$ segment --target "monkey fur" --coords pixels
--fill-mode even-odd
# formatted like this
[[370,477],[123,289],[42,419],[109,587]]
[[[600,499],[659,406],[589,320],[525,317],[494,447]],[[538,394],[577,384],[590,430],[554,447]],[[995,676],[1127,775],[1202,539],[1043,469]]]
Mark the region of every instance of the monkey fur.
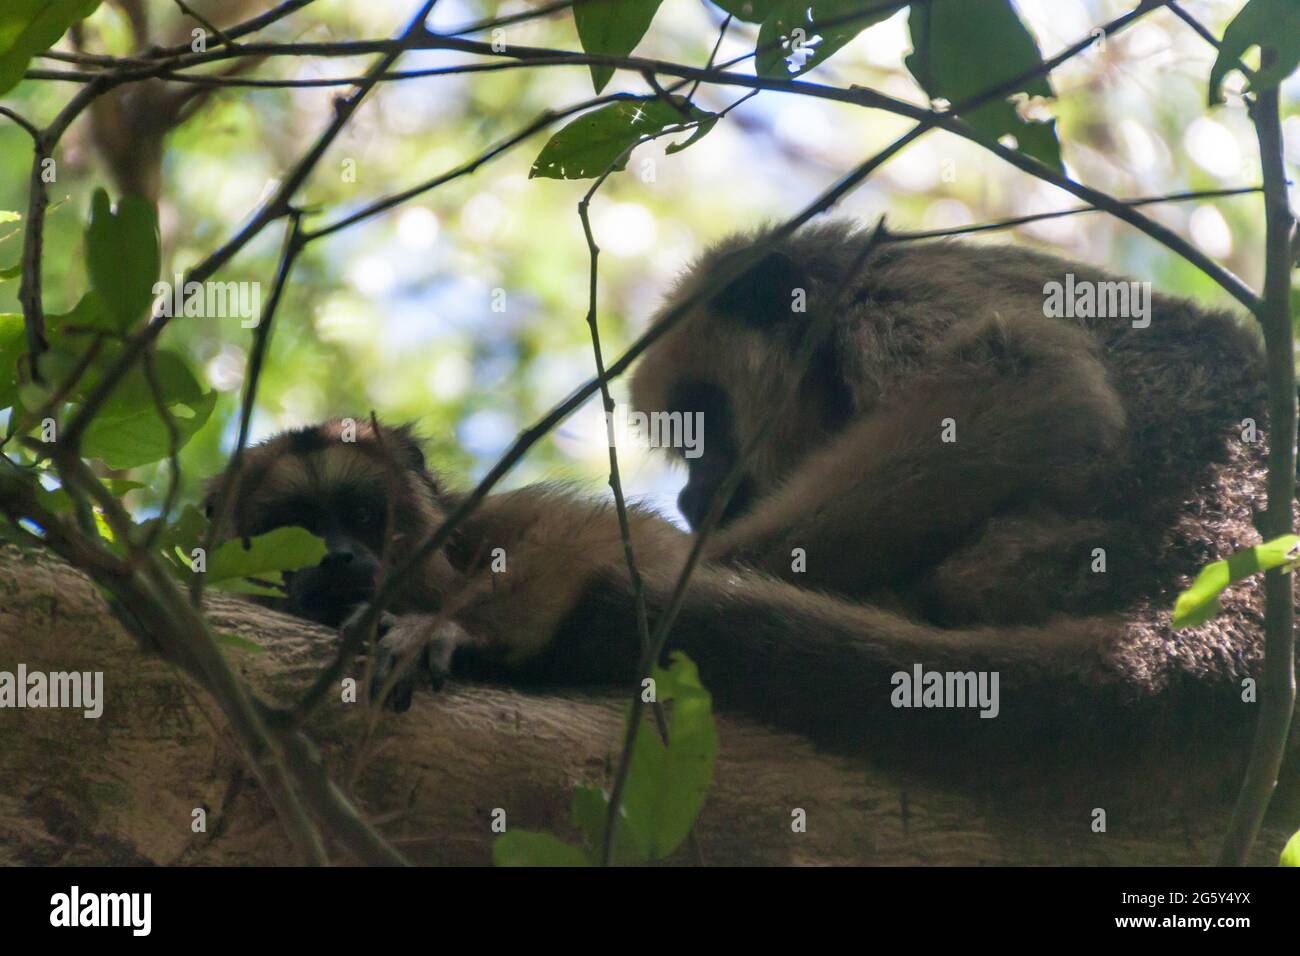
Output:
[[[634,372],[632,400],[639,411],[702,413],[706,438],[678,502],[696,525],[743,447],[767,426],[690,587],[667,646],[690,655],[717,704],[811,738],[819,746],[975,776],[993,767],[1032,774],[1059,767],[1093,787],[1097,768],[1160,761],[1171,779],[1199,786],[1208,765],[1219,784],[1240,765],[1258,709],[1247,688],[1262,659],[1262,588],[1252,579],[1224,593],[1220,616],[1198,628],[1171,630],[1173,599],[1204,564],[1259,541],[1251,519],[1264,506],[1262,364],[1257,340],[1230,315],[1156,293],[1144,328],[1127,317],[1065,318],[1044,315],[1047,283],[1116,281],[1097,270],[1024,249],[945,242],[880,244],[853,280],[802,376],[793,361],[810,317],[843,283],[867,233],[834,221],[773,244],[765,233],[734,237],[704,255],[682,277],[657,321],[701,287],[727,258],[765,243],[761,261],[683,316],[647,353]],[[641,653],[615,509],[555,484],[490,495],[399,592],[383,641],[395,653],[418,653],[435,687],[448,673],[528,685],[633,684]],[[370,595],[380,563],[388,507],[394,515],[390,560],[398,560],[462,501],[427,465],[410,430],[336,420],[283,434],[249,450],[234,493],[230,535],[248,535],[298,523],[325,537],[329,553],[319,567],[288,575],[288,610],[335,626]],[[998,673],[1001,703],[995,720],[962,708],[899,708],[891,698],[894,677],[919,665],[928,671]],[[649,510],[632,506],[631,535],[652,623],[662,613],[692,538]],[[773,401],[788,385],[799,397],[785,409]],[[398,685],[399,708],[409,702],[410,685]]]

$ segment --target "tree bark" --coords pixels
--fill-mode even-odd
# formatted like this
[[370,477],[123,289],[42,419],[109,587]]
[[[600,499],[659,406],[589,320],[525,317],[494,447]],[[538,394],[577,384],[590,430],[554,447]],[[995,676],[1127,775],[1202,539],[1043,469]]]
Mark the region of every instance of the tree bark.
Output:
[[[0,671],[103,671],[105,704],[98,720],[69,709],[0,709],[0,864],[289,864],[296,859],[268,803],[235,756],[216,706],[174,668],[146,652],[111,614],[103,598],[85,576],[52,559],[0,547]],[[728,714],[718,714],[721,745],[712,788],[695,830],[704,859],[710,864],[1193,864],[1212,862],[1226,825],[1228,810],[1187,816],[1170,809],[1110,823],[1106,833],[1093,833],[1088,816],[1049,808],[1035,810],[938,788],[862,762],[819,753],[807,742]],[[415,863],[486,864],[491,861],[494,810],[504,810],[506,826],[554,832],[576,839],[567,814],[574,784],[609,784],[627,696],[611,692],[526,693],[502,687],[455,683],[439,694],[419,693],[407,714],[379,714],[368,745],[362,743],[370,716],[363,705],[327,699],[308,725],[332,775],[393,844]],[[212,595],[208,611],[219,633],[239,636],[262,649],[226,649],[244,679],[267,700],[288,704],[304,689],[335,646],[333,633],[229,597]],[[1256,846],[1254,862],[1273,864],[1286,835],[1266,828]],[[806,811],[806,832],[793,832],[793,811]],[[194,810],[204,809],[207,830],[194,833]],[[695,854],[683,848],[671,862],[693,863]]]

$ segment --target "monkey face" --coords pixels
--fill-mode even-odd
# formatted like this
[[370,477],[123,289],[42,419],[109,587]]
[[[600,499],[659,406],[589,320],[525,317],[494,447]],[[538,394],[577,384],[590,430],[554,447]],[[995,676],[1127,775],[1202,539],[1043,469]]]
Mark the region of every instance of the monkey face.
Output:
[[[439,525],[445,515],[438,487],[408,429],[383,427],[377,435],[368,423],[344,419],[280,435],[248,451],[222,537],[253,537],[281,527],[302,527],[325,541],[326,554],[317,566],[283,574],[287,594],[282,605],[290,613],[331,626],[338,626],[355,607],[373,597],[386,544],[399,562],[413,545]],[[436,606],[453,573],[443,554],[428,558],[424,571],[399,592],[397,603],[412,603],[424,611]],[[394,534],[386,527],[391,512]]]
[[[692,381],[681,384],[673,393],[672,406],[683,415],[698,415],[702,427],[697,457],[683,456],[689,469],[688,480],[678,496],[678,508],[694,530],[698,528],[710,510],[727,477],[739,458],[739,443],[730,400],[721,388],[705,382]],[[754,482],[749,476],[742,476],[741,481],[725,507],[719,523],[726,526],[748,510],[754,496]]]
[[769,249],[721,289],[712,289],[718,274],[764,235],[738,236],[717,246],[688,270],[666,301],[656,323],[676,315],[675,322],[640,360],[632,381],[632,403],[640,413],[700,413],[703,418],[703,455],[680,454],[691,474],[679,497],[679,508],[693,528],[698,527],[744,447],[753,444],[742,478],[721,517],[721,525],[731,524],[751,509],[753,503],[775,492],[811,452],[848,426],[860,409],[844,356],[854,354],[851,340],[859,314],[852,307],[837,311],[827,338],[801,359],[814,311],[836,287],[842,259],[853,254],[843,227],[806,230],[797,243],[786,240]]
[[334,499],[323,506],[298,502],[282,525],[291,524],[303,527],[322,538],[326,546],[326,554],[318,566],[284,574],[290,612],[329,626],[338,626],[354,607],[369,600],[373,595],[380,564],[378,555],[382,550],[386,504],[361,491],[353,490],[350,494],[341,489]]

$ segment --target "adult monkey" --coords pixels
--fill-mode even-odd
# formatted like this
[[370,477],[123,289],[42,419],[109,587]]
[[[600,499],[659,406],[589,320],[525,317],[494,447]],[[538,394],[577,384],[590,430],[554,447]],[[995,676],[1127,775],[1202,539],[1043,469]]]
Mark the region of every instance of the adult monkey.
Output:
[[[1250,517],[1262,500],[1262,441],[1241,423],[1261,420],[1262,380],[1257,343],[1231,316],[1161,295],[1129,299],[1129,314],[1112,314],[1117,279],[1028,250],[949,243],[871,248],[860,272],[850,268],[869,239],[845,223],[830,223],[773,243],[763,234],[732,238],[688,270],[668,304],[692,294],[724,261],[764,243],[759,261],[667,332],[636,369],[632,395],[642,411],[704,414],[705,442],[680,501],[688,520],[699,521],[743,446],[768,425],[667,642],[692,656],[718,702],[838,749],[907,757],[948,770],[997,764],[1033,773],[1062,764],[1073,772],[1158,757],[1178,780],[1227,779],[1256,713],[1247,683],[1261,663],[1260,595],[1252,583],[1235,590],[1214,622],[1174,635],[1167,612],[1180,585],[1204,563],[1257,540]],[[528,683],[633,682],[641,650],[613,507],[547,484],[491,496],[402,588],[383,627],[390,654],[420,654],[420,669],[437,685],[448,672]],[[436,528],[461,498],[428,468],[409,430],[335,421],[278,436],[250,451],[234,495],[232,535],[298,523],[324,536],[330,551],[320,566],[291,576],[287,602],[294,612],[336,625],[371,593],[391,507],[398,556]],[[632,537],[652,619],[662,612],[690,539],[655,514],[632,508]],[[793,359],[811,313],[834,301],[828,335],[801,376]],[[1051,315],[1055,288],[1092,289],[1113,299],[1072,302],[1071,317]],[[800,396],[790,407],[773,407],[788,385]],[[991,686],[998,694],[991,708],[971,698]],[[399,709],[410,703],[409,680],[394,695]]]

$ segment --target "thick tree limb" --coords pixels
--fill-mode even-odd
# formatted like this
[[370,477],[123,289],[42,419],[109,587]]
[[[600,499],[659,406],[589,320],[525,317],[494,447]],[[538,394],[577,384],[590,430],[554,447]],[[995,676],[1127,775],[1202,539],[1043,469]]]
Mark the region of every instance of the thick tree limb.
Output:
[[[103,670],[106,702],[101,719],[85,720],[77,710],[0,710],[0,863],[213,864],[291,863],[296,859],[264,793],[247,784],[218,708],[161,660],[147,656],[110,614],[95,588],[79,573],[51,559],[25,560],[11,545],[0,550],[0,670]],[[721,755],[696,833],[711,864],[1167,864],[1208,862],[1223,831],[1228,812],[1183,814],[1168,808],[1140,818],[1111,812],[1106,834],[1091,833],[1087,814],[1011,805],[937,789],[846,759],[817,753],[807,742],[720,714]],[[567,815],[572,787],[581,781],[607,784],[626,699],[622,692],[527,694],[495,687],[457,684],[441,695],[419,694],[407,715],[382,717],[374,751],[363,760],[353,797],[380,831],[409,858],[421,863],[484,864],[490,860],[492,810],[505,809],[507,825],[572,835]],[[261,653],[227,649],[238,671],[260,694],[292,701],[332,650],[333,634],[221,595],[211,595],[208,607],[219,631],[259,643]],[[355,755],[366,712],[333,697],[317,709],[308,728],[336,782]],[[1273,863],[1286,835],[1266,828],[1251,855],[1255,863]],[[206,833],[191,832],[193,809],[206,808]],[[791,812],[807,811],[807,833],[792,833]],[[691,861],[683,849],[674,862]]]

